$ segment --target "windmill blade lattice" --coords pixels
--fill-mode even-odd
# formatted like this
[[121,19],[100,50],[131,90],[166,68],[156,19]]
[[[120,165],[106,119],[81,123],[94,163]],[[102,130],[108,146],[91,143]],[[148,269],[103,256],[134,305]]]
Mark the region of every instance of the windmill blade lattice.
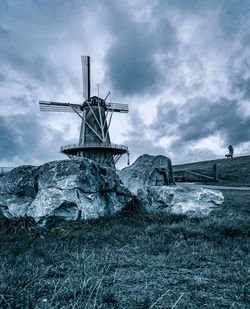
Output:
[[128,113],[129,110],[128,105],[129,104],[113,103],[109,102],[111,103],[106,103],[106,107],[108,111],[119,112],[124,113]]
[[90,57],[88,56],[81,56],[82,68],[83,86],[83,98],[87,100],[88,99],[90,98]]
[[80,110],[81,105],[79,104],[63,103],[59,102],[43,101],[39,101],[39,103],[40,111],[57,112],[69,112],[73,113],[75,112],[74,109],[75,109],[79,112],[81,112],[81,108]]

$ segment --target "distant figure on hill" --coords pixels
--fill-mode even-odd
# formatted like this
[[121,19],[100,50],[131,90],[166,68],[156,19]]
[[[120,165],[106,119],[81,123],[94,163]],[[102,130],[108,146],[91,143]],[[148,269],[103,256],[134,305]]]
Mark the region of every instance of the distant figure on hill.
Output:
[[228,158],[232,157],[230,158],[232,158],[234,153],[234,149],[233,149],[232,145],[230,145],[228,146],[229,154],[224,155]]

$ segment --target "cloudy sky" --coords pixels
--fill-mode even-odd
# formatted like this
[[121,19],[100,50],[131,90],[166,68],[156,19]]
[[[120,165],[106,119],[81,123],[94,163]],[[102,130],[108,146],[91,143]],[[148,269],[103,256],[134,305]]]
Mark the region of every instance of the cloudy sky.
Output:
[[[30,164],[37,165],[44,162],[64,158],[59,152],[60,146],[78,141],[80,121],[78,115],[62,113],[40,113],[38,104],[38,100],[49,100],[78,103],[82,103],[82,81],[80,55],[90,55],[92,63],[91,90],[93,95],[97,94],[97,83],[100,83],[100,96],[104,98],[110,89],[112,93],[112,102],[129,103],[130,114],[114,114],[111,132],[112,142],[126,145],[130,148],[132,162],[143,153],[168,155],[174,164],[223,157],[227,151],[227,145],[234,144],[236,154],[250,154],[250,0],[61,0],[0,0],[0,166],[16,166],[22,164]],[[125,165],[125,160],[121,160],[119,167]]]

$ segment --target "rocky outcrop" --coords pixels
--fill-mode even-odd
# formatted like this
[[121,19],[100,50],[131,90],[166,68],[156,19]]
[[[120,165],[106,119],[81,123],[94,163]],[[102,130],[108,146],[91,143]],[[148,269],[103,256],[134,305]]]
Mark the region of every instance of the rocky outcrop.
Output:
[[134,164],[119,171],[119,175],[123,183],[127,186],[129,190],[135,194],[141,207],[148,211],[164,212],[168,212],[176,214],[184,214],[190,217],[203,217],[208,215],[213,210],[219,208],[224,199],[222,193],[218,191],[197,187],[190,185],[181,185],[175,186],[172,170],[171,160],[164,156],[157,156],[143,155],[137,159]]
[[223,194],[219,191],[197,187],[194,185],[179,185],[175,186],[154,186],[143,189],[138,190],[137,198],[141,207],[142,207],[148,211],[164,212],[168,212],[176,214],[183,214],[189,217],[204,217],[210,214],[211,211],[218,209],[224,200]]
[[120,171],[118,173],[122,181],[127,187],[129,190],[135,194],[137,194],[137,190],[140,189],[153,186],[157,186],[170,185],[174,184],[174,180],[173,175],[171,161],[170,159],[166,157],[161,155],[157,156],[153,156],[146,154],[139,157],[131,166],[127,167]]
[[119,178],[113,170],[108,168],[102,168],[93,161],[85,158],[78,159],[55,161],[47,163],[38,168],[29,166],[18,167],[0,178],[0,208],[4,216],[11,218],[27,216],[34,218],[41,225],[51,224],[57,225],[63,222],[81,219],[89,219],[112,215],[122,210],[133,199],[132,195],[126,187],[121,183]]
[[39,167],[24,166],[14,169],[0,178],[0,214],[10,219],[28,216],[34,218],[37,223],[42,226],[58,226],[66,222],[112,215],[118,213],[131,202],[135,195],[140,206],[148,211],[167,212],[195,217],[202,217],[207,215],[213,210],[219,208],[223,201],[223,196],[221,192],[188,185],[182,185],[174,186],[171,162],[167,157],[143,155],[137,159],[133,165],[120,171],[121,182],[118,175],[111,168],[102,168],[92,160],[81,158],[49,162]]

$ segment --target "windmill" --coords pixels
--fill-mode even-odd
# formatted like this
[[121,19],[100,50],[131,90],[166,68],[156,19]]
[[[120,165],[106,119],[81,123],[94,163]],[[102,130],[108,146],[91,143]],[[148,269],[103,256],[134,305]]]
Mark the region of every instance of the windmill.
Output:
[[109,130],[112,118],[114,112],[124,113],[128,113],[128,105],[116,103],[106,102],[110,94],[110,91],[104,99],[103,99],[98,96],[90,96],[90,56],[81,56],[83,81],[83,96],[84,100],[83,104],[78,104],[44,101],[39,101],[40,109],[42,111],[55,112],[72,112],[77,114],[81,119],[81,124],[79,140],[78,144],[67,145],[61,147],[60,152],[66,154],[69,158],[80,157],[85,157],[93,160],[102,166],[115,169],[115,164],[123,154],[127,153],[128,157],[128,165],[129,163],[129,154],[128,147],[122,145],[112,144],[110,140]]

